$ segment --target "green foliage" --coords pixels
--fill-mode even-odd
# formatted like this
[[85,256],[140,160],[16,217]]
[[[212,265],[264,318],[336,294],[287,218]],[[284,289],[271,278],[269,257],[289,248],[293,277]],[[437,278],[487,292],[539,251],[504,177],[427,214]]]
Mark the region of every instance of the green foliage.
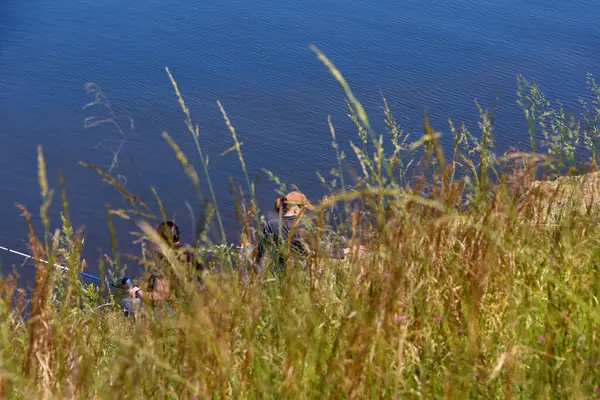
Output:
[[[62,227],[55,235],[50,232],[50,219],[44,214],[44,242],[38,240],[26,209],[22,208],[30,229],[29,239],[34,257],[65,264],[63,273],[41,262],[36,265],[36,279],[27,320],[23,316],[24,301],[10,276],[0,280],[0,398],[378,398],[592,398],[600,384],[600,310],[598,303],[600,284],[600,210],[597,204],[597,176],[571,180],[560,178],[554,184],[534,183],[537,169],[559,159],[576,157],[580,123],[567,116],[561,104],[553,109],[536,84],[520,79],[519,101],[529,122],[534,153],[538,128],[552,156],[517,154],[496,155],[493,132],[494,113],[479,107],[481,135],[471,135],[462,124],[449,123],[454,142],[451,158],[444,155],[439,143],[440,134],[424,118],[425,136],[411,144],[384,100],[385,133],[374,133],[364,110],[337,69],[323,54],[315,50],[345,91],[352,120],[358,128],[359,145],[351,145],[363,175],[353,182],[344,172],[346,159],[331,120],[329,126],[338,166],[321,182],[333,192],[322,200],[309,224],[316,251],[306,259],[290,259],[283,276],[251,276],[243,281],[236,274],[207,272],[200,291],[192,274],[150,226],[167,215],[156,191],[157,215],[116,180],[95,167],[86,165],[119,191],[131,209],[108,209],[109,230],[114,239],[113,216],[135,223],[135,237],[143,251],[138,261],[153,269],[150,246],[161,252],[166,260],[165,279],[177,283],[177,296],[169,301],[170,310],[145,302],[135,317],[126,318],[115,303],[124,295],[115,291],[107,297],[94,285],[83,285],[76,275],[87,263],[80,257],[84,239],[70,225],[64,185]],[[222,232],[217,206],[203,201],[205,208],[196,228],[203,244],[200,254],[210,249],[224,263],[235,257],[232,246],[210,243],[204,231]],[[584,139],[588,151],[597,156],[600,91],[590,77],[589,84],[596,97],[586,109]],[[250,200],[238,195],[238,210],[256,210],[248,218],[240,212],[241,225],[260,221],[251,180],[243,171]],[[344,260],[329,259],[325,251],[337,240],[351,245],[363,242],[367,254],[353,252]],[[209,188],[208,156],[202,152],[199,133],[173,80],[205,173],[205,183]],[[198,189],[201,181],[174,137],[164,135],[187,175]],[[111,257],[102,255],[100,268],[121,274],[126,257],[117,250],[115,238]],[[44,213],[53,193],[46,183],[46,168],[41,150],[38,154]],[[243,170],[242,141],[219,102]],[[346,212],[333,224],[324,216],[341,203]],[[266,171],[281,196],[292,187]]]
[[[536,82],[519,77],[518,103],[523,109],[530,126],[530,138],[532,149],[535,153],[536,148],[535,141],[537,137],[535,124],[539,125],[544,147],[548,148],[548,153],[556,157],[559,162],[574,160],[576,151],[580,140],[580,121],[576,119],[574,115],[568,116],[561,101],[557,101],[555,106],[547,99]],[[594,127],[597,121],[587,112],[586,121],[589,117],[590,132],[584,132],[584,143],[593,151],[593,158],[597,155]],[[590,89],[594,90],[594,83],[593,78],[588,78]]]
[[590,105],[585,99],[581,100],[584,110],[583,116],[586,128],[583,133],[585,146],[591,151],[593,160],[597,165],[600,152],[600,88],[596,83],[593,75],[588,73],[587,80],[588,89],[592,92],[592,101]]

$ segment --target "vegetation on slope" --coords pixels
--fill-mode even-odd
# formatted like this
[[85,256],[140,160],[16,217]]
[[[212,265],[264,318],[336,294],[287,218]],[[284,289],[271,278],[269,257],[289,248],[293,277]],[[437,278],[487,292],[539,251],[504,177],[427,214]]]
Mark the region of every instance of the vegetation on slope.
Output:
[[[358,141],[352,144],[362,175],[351,185],[345,184],[342,169],[346,156],[339,150],[333,126],[331,132],[339,163],[330,183],[333,193],[318,206],[314,220],[314,241],[319,243],[344,233],[350,242],[367,244],[369,254],[337,263],[318,253],[305,263],[290,261],[283,276],[253,276],[244,282],[235,274],[207,273],[202,291],[147,224],[165,218],[159,197],[155,206],[145,204],[109,175],[89,165],[122,194],[129,208],[111,211],[110,215],[138,223],[143,263],[148,246],[160,246],[171,262],[169,272],[180,283],[178,299],[170,303],[173,313],[147,306],[134,318],[127,318],[96,289],[83,286],[75,274],[85,266],[81,259],[82,238],[70,226],[66,197],[63,190],[63,228],[53,233],[46,213],[53,194],[46,184],[43,154],[38,154],[45,234],[38,237],[30,227],[30,244],[35,258],[64,262],[71,269],[64,275],[43,263],[38,263],[34,292],[29,303],[29,319],[22,318],[23,299],[10,276],[2,280],[0,310],[0,391],[3,398],[500,398],[591,398],[600,388],[599,305],[600,227],[595,207],[581,208],[581,189],[593,198],[598,191],[571,181],[534,183],[552,177],[577,156],[578,148],[595,163],[598,130],[596,110],[584,113],[585,128],[546,102],[538,87],[522,80],[518,98],[530,123],[532,145],[547,144],[551,157],[513,153],[498,158],[493,152],[493,118],[482,109],[479,136],[451,123],[455,146],[450,157],[445,156],[438,142],[439,135],[424,118],[424,136],[411,144],[384,101],[387,132],[380,136],[374,133],[367,116],[337,69],[317,49],[317,54],[345,90],[352,117],[358,129]],[[258,225],[254,189],[246,173],[246,189],[236,189],[241,226]],[[209,247],[210,229],[223,232],[216,211],[208,200],[198,226],[198,243]],[[351,218],[331,228],[329,211],[335,203],[339,209],[361,206],[368,218]],[[175,85],[198,155],[206,181],[211,177],[193,121]],[[200,178],[183,150],[165,133],[165,137],[191,180],[199,188]],[[114,272],[124,259],[99,259],[101,269]],[[241,148],[231,122],[223,111],[234,141],[234,148],[245,170]]]

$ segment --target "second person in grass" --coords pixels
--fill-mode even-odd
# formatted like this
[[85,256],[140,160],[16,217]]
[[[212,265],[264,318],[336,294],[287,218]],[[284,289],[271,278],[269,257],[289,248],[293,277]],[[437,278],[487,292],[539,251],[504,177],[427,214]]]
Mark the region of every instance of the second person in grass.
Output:
[[[173,267],[157,245],[152,252],[151,267],[148,271],[149,275],[147,291],[143,291],[129,282],[125,285],[126,282],[124,277],[123,286],[133,298],[142,298],[147,296],[149,301],[154,304],[163,303],[171,298],[174,280]],[[161,238],[174,253],[178,262],[185,266],[189,269],[193,269],[194,274],[198,274],[202,267],[193,249],[189,246],[180,244],[180,229],[173,221],[166,221],[161,223],[157,226],[156,231]],[[180,271],[188,273],[189,271]]]

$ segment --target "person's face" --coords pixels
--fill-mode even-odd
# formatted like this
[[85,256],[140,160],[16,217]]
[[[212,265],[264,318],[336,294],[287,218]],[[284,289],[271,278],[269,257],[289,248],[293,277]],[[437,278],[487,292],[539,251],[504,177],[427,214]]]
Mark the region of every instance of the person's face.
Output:
[[292,215],[296,216],[300,214],[301,210],[301,207],[297,205],[296,205],[289,211],[293,214]]

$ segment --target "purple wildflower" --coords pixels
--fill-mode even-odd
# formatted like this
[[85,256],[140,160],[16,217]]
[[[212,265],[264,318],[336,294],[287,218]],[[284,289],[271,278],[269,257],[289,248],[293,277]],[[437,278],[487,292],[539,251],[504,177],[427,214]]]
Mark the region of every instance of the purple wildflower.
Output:
[[437,322],[440,323],[444,322],[443,321],[443,317],[442,316],[438,316],[437,318]]
[[538,336],[537,340],[540,344],[541,343],[545,342],[546,339],[542,336]]
[[463,329],[461,328],[459,328],[458,331],[459,335],[460,334],[464,333]]
[[402,323],[405,319],[405,317],[403,316],[399,316],[395,318],[395,321],[398,323]]
[[596,394],[599,394],[600,396],[600,388],[599,386],[596,390]]
[[580,265],[578,264],[574,266],[576,267],[574,268],[579,269],[580,267]]

